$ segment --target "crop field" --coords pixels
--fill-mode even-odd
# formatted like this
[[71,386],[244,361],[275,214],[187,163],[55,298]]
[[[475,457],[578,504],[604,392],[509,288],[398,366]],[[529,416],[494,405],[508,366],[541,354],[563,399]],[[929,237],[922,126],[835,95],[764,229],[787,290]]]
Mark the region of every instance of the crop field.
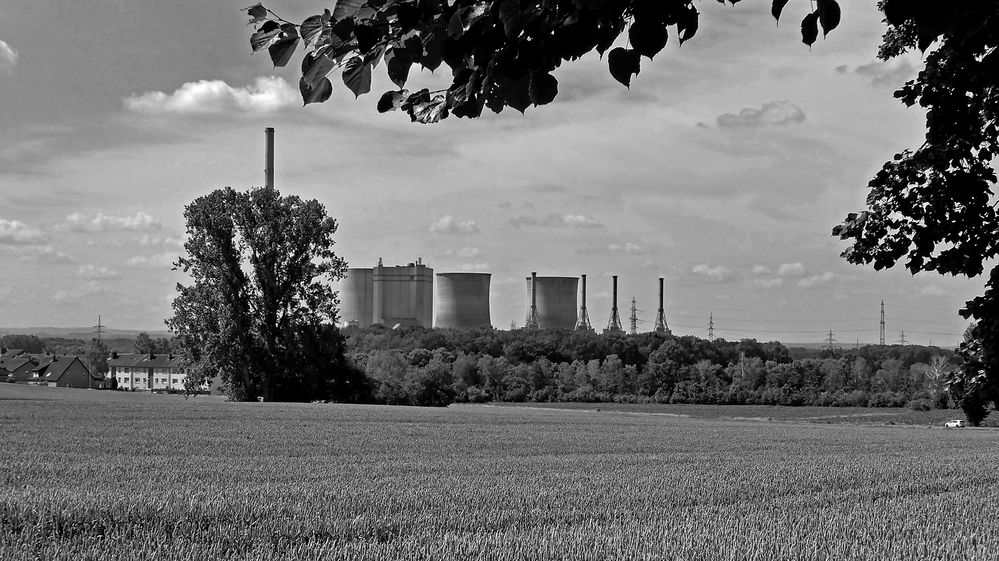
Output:
[[212,399],[2,385],[0,394],[0,559],[163,559],[485,559],[508,560],[586,559],[823,560],[995,559],[999,554],[999,469],[999,431],[989,429],[946,430],[938,427],[773,422],[515,407],[461,406],[439,409],[311,404],[234,404]]

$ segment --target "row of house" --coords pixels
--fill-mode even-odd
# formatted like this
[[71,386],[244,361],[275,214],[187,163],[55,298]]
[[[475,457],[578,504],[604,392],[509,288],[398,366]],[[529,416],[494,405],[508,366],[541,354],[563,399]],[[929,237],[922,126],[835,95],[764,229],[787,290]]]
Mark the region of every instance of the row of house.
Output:
[[[91,376],[89,369],[80,357],[27,353],[20,349],[0,348],[0,379],[10,382],[59,387],[80,388],[108,387],[110,380],[114,382],[111,386],[120,389],[136,391],[182,391],[187,377],[187,370],[179,357],[172,354],[126,354],[112,353],[108,360],[109,372],[104,376]],[[204,391],[209,389],[206,384]]]
[[12,349],[0,348],[0,379],[6,379],[6,381],[48,386],[78,388],[85,388],[96,387],[100,381],[92,379],[89,369],[79,357],[27,353],[20,349]]

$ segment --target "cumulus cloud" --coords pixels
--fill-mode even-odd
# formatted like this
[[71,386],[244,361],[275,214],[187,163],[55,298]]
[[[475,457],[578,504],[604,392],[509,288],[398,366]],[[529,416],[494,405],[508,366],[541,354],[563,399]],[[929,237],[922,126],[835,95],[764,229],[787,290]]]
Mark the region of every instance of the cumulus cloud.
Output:
[[458,257],[465,258],[474,258],[480,255],[481,251],[475,247],[465,247],[455,250],[447,250],[446,254],[450,255],[454,255]]
[[487,271],[489,268],[489,264],[484,262],[482,263],[474,263],[462,264],[458,266],[458,270],[462,271],[471,272],[476,272]]
[[763,265],[757,265],[753,267],[752,271],[754,274],[761,275],[770,274],[771,270],[767,267]]
[[854,71],[856,74],[870,78],[871,85],[878,86],[886,86],[897,87],[916,74],[916,70],[908,60],[902,58],[886,62],[877,61],[856,67]]
[[9,75],[12,73],[17,63],[18,57],[18,53],[4,41],[0,39],[0,71]]
[[797,284],[802,287],[809,288],[829,283],[833,281],[837,276],[831,272],[827,272],[820,275],[815,275],[799,280]]
[[921,289],[920,292],[921,294],[929,296],[942,296],[948,293],[940,288],[936,286],[928,286]]
[[705,264],[699,264],[693,267],[692,272],[695,274],[703,277],[710,282],[727,282],[733,280],[733,274],[731,270],[726,267],[720,265],[712,266]]
[[149,114],[206,114],[230,112],[257,113],[269,113],[301,105],[301,98],[299,92],[280,77],[257,77],[253,84],[242,87],[233,87],[220,80],[204,80],[186,83],[171,94],[158,91],[150,92],[125,98],[124,105],[130,111]]
[[786,263],[779,266],[778,275],[782,276],[799,277],[803,277],[807,274],[807,270],[803,264],[799,262],[793,263]]
[[132,216],[110,216],[102,213],[92,214],[75,212],[67,216],[60,228],[70,231],[83,232],[121,231],[123,230],[140,231],[157,230],[163,226],[151,216],[143,211],[138,211]]
[[516,227],[530,226],[547,227],[566,227],[589,228],[598,228],[603,227],[603,224],[591,217],[584,215],[560,215],[552,213],[542,217],[522,215],[510,219],[510,223]]
[[11,245],[30,245],[43,243],[47,239],[47,235],[42,231],[29,227],[21,221],[0,219],[0,244]]
[[107,279],[116,278],[120,275],[112,270],[102,266],[98,266],[91,264],[81,265],[74,275],[79,278],[94,279]]
[[748,108],[742,109],[738,115],[728,113],[718,116],[716,120],[719,127],[735,128],[768,126],[773,125],[785,125],[805,121],[805,114],[801,108],[788,101],[774,101],[772,102],[764,103],[760,109]]
[[70,289],[62,289],[58,290],[52,294],[52,299],[58,301],[72,300],[95,295],[109,293],[108,285],[97,282],[93,279],[84,283],[79,284]]
[[430,225],[429,230],[433,232],[450,234],[471,233],[477,232],[478,228],[476,222],[472,220],[459,221],[451,215],[445,215]]
[[20,255],[20,259],[23,261],[57,265],[62,264],[70,264],[74,262],[71,257],[64,252],[55,250],[51,245],[36,247],[29,248]]
[[126,265],[131,268],[144,269],[171,269],[177,257],[175,254],[167,252],[158,254],[146,256],[135,256],[130,258],[125,261]]
[[174,247],[179,248],[183,246],[184,240],[178,237],[165,237],[151,236],[145,233],[139,241],[139,245],[142,247]]
[[608,246],[608,250],[615,253],[638,254],[648,253],[647,252],[646,248],[642,245],[631,242],[626,242],[623,244],[619,244],[613,243]]
[[757,286],[763,288],[770,289],[778,287],[783,284],[783,279],[779,278],[766,278],[762,279],[753,279],[752,283]]

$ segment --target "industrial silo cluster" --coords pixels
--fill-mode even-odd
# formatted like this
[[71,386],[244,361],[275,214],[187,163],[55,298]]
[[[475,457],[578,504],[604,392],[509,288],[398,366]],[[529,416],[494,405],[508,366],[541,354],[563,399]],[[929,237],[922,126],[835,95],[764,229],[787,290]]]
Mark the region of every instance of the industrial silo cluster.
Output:
[[[491,325],[490,302],[490,273],[456,272],[436,274],[436,303],[434,295],[434,271],[419,260],[405,265],[385,266],[380,258],[377,266],[370,268],[349,268],[340,288],[341,322],[363,328],[377,323],[388,327],[413,326],[467,329]],[[538,276],[536,272],[527,277],[527,313],[525,323],[526,328],[592,330],[586,305],[586,276]],[[613,276],[613,300],[610,319],[604,333],[624,333],[617,307],[617,276]],[[663,307],[663,279],[659,278],[659,307],[654,331],[668,332]],[[582,279],[582,305],[578,304]]]

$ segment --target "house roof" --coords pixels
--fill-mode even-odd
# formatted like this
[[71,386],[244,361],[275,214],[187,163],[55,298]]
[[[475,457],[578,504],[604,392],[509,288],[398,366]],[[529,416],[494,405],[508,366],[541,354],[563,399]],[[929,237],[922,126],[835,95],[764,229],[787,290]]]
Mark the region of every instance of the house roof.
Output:
[[36,364],[30,357],[24,356],[7,359],[0,359],[0,370],[4,371],[8,375],[23,381],[29,377]]
[[64,373],[71,367],[74,362],[79,362],[88,373],[90,372],[79,358],[80,357],[62,357],[61,358],[53,357],[53,360],[47,365],[48,367],[44,374],[45,380],[55,381],[59,380]]
[[120,354],[115,358],[111,358],[107,361],[109,366],[122,367],[147,368],[178,368],[182,366],[182,362],[179,355],[167,354]]
[[0,359],[5,359],[17,357],[20,355],[24,354],[23,349],[5,349],[5,351],[0,355]]

